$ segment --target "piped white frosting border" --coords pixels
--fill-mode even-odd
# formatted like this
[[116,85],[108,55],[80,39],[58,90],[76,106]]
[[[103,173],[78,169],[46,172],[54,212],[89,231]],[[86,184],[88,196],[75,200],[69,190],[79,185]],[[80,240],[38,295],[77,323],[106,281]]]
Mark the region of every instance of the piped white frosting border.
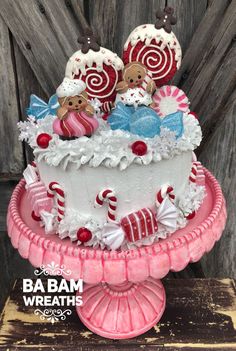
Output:
[[[54,117],[49,116],[42,120],[38,120],[36,124],[31,117],[28,122],[19,122],[20,134],[20,140],[26,140],[34,150],[36,161],[44,160],[48,165],[53,166],[61,165],[65,170],[71,162],[77,169],[86,164],[90,167],[97,167],[101,165],[108,168],[119,167],[120,170],[124,170],[133,163],[143,165],[147,165],[153,162],[158,162],[164,159],[169,159],[186,151],[192,151],[200,144],[202,137],[201,128],[196,118],[186,113],[183,117],[184,133],[180,138],[176,139],[174,133],[166,129],[162,129],[160,135],[153,138],[143,138],[125,131],[119,130],[112,131],[107,123],[100,119],[100,126],[96,132],[91,138],[83,137],[70,141],[61,141],[57,135],[53,134],[52,125]],[[141,157],[134,154],[131,149],[132,143],[138,140],[144,140],[148,146],[148,150],[147,154]],[[52,135],[52,139],[49,144],[48,148],[44,149],[37,146],[36,139],[40,133],[48,133]]]

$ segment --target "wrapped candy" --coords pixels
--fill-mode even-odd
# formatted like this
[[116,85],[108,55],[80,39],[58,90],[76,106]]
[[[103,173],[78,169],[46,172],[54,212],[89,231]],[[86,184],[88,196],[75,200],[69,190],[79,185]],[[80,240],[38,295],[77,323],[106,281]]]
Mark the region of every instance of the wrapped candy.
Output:
[[146,237],[154,234],[158,230],[158,226],[157,221],[155,215],[150,208],[144,208],[139,211],[130,214],[122,218],[120,222],[121,226],[123,229],[126,235],[127,240],[131,242],[134,242],[142,239]]

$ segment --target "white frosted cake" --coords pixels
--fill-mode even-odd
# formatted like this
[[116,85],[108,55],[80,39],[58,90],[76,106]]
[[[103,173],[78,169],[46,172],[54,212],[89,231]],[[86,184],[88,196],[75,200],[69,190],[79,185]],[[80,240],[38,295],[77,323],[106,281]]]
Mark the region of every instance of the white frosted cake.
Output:
[[35,161],[24,170],[27,193],[32,206],[32,217],[45,228],[45,235],[57,235],[62,239],[69,238],[76,244],[112,250],[125,250],[138,246],[149,245],[170,235],[187,224],[193,217],[201,205],[205,195],[204,172],[193,151],[200,144],[202,136],[200,126],[195,114],[190,111],[190,104],[184,92],[178,88],[167,84],[181,65],[181,48],[172,30],[167,16],[167,22],[159,21],[154,25],[149,24],[137,27],[129,36],[124,48],[123,60],[109,50],[99,46],[94,35],[90,31],[81,38],[81,50],[77,51],[69,60],[66,69],[66,76],[47,104],[32,94],[28,114],[28,121],[19,123],[20,139],[27,141],[33,149]]

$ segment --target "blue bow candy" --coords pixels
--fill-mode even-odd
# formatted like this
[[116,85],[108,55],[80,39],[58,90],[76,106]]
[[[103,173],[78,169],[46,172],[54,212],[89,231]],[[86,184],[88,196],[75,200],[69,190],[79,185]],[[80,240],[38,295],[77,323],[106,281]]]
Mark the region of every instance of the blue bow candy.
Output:
[[129,131],[134,134],[145,137],[152,138],[156,135],[160,135],[161,127],[175,132],[175,137],[178,138],[182,135],[184,130],[183,123],[183,113],[180,111],[170,114],[165,117],[161,119],[153,109],[143,106],[136,109],[131,106],[125,106],[123,103],[119,102],[116,107],[108,118],[108,122],[112,130],[122,129],[121,130]]
[[115,109],[113,111],[108,118],[108,123],[109,123],[112,130],[116,130],[119,129],[127,131],[130,131],[130,118],[135,111],[135,108],[132,106],[127,106],[120,102],[118,102]]
[[56,112],[59,106],[58,99],[57,95],[55,94],[51,96],[48,102],[48,104],[44,101],[35,95],[32,94],[30,97],[30,105],[28,109],[27,110],[27,114],[33,116],[37,119],[42,119],[49,115],[56,115]]

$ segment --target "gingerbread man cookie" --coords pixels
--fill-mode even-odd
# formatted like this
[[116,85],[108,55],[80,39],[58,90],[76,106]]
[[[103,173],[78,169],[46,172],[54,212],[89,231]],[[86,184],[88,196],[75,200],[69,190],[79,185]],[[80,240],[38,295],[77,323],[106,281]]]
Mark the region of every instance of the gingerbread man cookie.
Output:
[[[116,87],[116,91],[119,93],[124,93],[130,88],[132,89],[146,85],[144,86],[147,93],[151,94],[155,91],[156,87],[155,83],[152,79],[147,79],[148,71],[146,67],[142,63],[135,61],[134,62],[128,63],[124,68],[122,73],[123,81],[119,82]],[[146,80],[146,84],[145,83],[145,79]]]
[[157,20],[155,24],[155,28],[158,29],[159,29],[163,28],[167,33],[171,33],[172,29],[172,27],[171,26],[176,24],[177,22],[176,18],[173,16],[174,12],[174,9],[170,7],[166,6],[163,11],[159,10],[157,11],[156,16]]
[[78,41],[81,45],[81,52],[85,54],[91,49],[92,50],[96,52],[100,50],[99,39],[97,35],[93,34],[92,30],[91,29],[87,29],[86,31],[85,29],[84,35],[79,38],[78,37]]
[[123,70],[122,75],[123,80],[117,84],[116,88],[117,94],[118,92],[116,102],[120,101],[128,105],[144,105],[148,106],[152,104],[152,95],[156,89],[156,85],[152,78],[151,73],[147,70],[146,66],[141,63],[137,61],[129,63],[125,66]]

